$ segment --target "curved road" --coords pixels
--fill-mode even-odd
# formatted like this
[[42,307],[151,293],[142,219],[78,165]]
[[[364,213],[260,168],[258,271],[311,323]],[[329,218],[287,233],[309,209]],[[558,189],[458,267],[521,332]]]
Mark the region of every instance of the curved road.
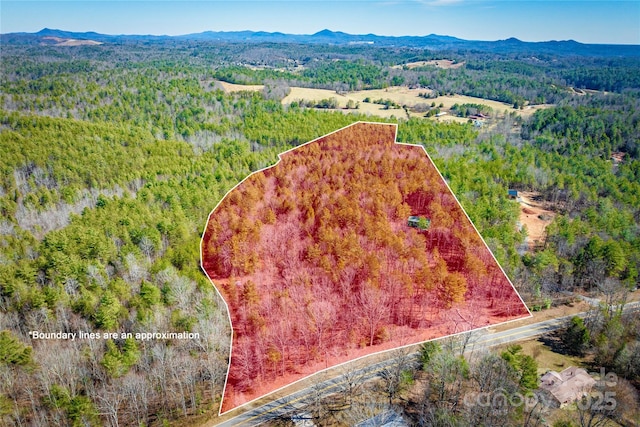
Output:
[[[241,408],[244,412],[237,415],[232,418],[211,420],[204,425],[211,426],[232,427],[237,426],[250,427],[257,426],[270,420],[275,420],[295,411],[301,411],[320,396],[324,397],[344,390],[348,380],[341,374],[330,379],[286,396],[254,408]],[[585,317],[588,313],[583,312],[567,316],[548,320],[503,331],[490,333],[485,329],[471,332],[485,334],[473,340],[472,346],[474,350],[491,347],[503,344],[527,339],[563,328],[573,316]],[[358,376],[359,381],[366,381],[378,377],[394,363],[397,363],[395,359],[390,359],[365,367],[350,374]],[[640,301],[627,303],[624,308],[624,312],[640,312]],[[415,358],[418,353],[414,353],[410,357]],[[391,356],[393,351],[387,352]]]

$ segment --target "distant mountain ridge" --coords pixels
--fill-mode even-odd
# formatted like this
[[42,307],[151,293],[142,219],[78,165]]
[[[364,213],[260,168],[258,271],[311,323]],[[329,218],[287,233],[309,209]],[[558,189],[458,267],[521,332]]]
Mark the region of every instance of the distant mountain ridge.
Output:
[[622,45],[584,44],[571,40],[559,41],[527,42],[514,38],[504,40],[490,41],[465,40],[450,36],[432,34],[424,36],[384,36],[372,34],[357,35],[325,29],[310,35],[288,34],[277,32],[251,31],[210,31],[176,36],[160,35],[110,35],[93,32],[74,32],[45,28],[35,33],[10,33],[0,35],[0,41],[9,44],[41,44],[44,37],[54,37],[67,39],[86,40],[111,44],[148,43],[168,41],[194,41],[240,43],[268,43],[329,44],[334,45],[367,44],[384,47],[404,47],[434,50],[473,50],[497,53],[528,53],[587,56],[625,56],[640,57],[640,45]]

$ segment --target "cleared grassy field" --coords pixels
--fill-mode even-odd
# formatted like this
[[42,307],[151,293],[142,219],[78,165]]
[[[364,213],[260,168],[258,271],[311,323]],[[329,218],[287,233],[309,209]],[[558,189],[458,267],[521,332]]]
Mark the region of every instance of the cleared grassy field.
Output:
[[346,96],[337,94],[334,90],[291,87],[290,93],[282,101],[283,104],[290,104],[295,101],[301,100],[312,101],[319,101],[323,99],[334,98],[338,100],[340,107],[344,107],[350,98]]
[[[350,93],[346,96],[361,101],[368,97],[373,100],[380,99],[389,99],[399,104],[408,106],[410,109],[420,104],[424,104],[431,105],[434,101],[437,107],[442,104],[441,111],[449,111],[456,104],[479,104],[488,106],[492,108],[497,117],[504,117],[505,113],[508,114],[514,112],[524,118],[528,118],[538,110],[548,108],[552,106],[551,104],[528,106],[521,110],[513,108],[513,106],[509,104],[497,101],[463,95],[441,96],[435,98],[427,99],[418,96],[428,91],[424,89],[412,89],[405,87],[391,87],[384,89],[368,90]],[[431,119],[433,120],[446,121],[455,121],[466,122],[468,119],[455,117],[449,115]],[[409,114],[413,117],[422,117],[424,113],[415,113],[413,112]],[[361,110],[363,107],[363,103],[361,103]]]
[[429,66],[433,66],[444,69],[454,69],[462,67],[466,63],[462,62],[458,63],[451,60],[445,59],[439,59],[441,60],[420,61],[412,62],[405,64],[393,66],[392,68],[401,69],[406,66],[408,69],[412,69],[420,67]]
[[[420,104],[431,105],[434,101],[437,107],[442,104],[441,111],[448,111],[456,104],[479,104],[491,107],[498,118],[514,112],[526,119],[538,110],[551,107],[551,104],[527,106],[523,109],[514,109],[512,105],[496,101],[462,95],[443,96],[427,99],[418,96],[429,91],[425,89],[412,89],[400,86],[388,87],[390,88],[366,90],[339,94],[332,90],[295,87],[291,87],[291,92],[282,101],[283,106],[299,100],[314,101],[319,101],[324,99],[335,98],[340,109],[345,112],[356,112],[385,118],[396,117],[408,117],[404,109],[385,109],[383,105],[363,101],[368,97],[371,101],[380,99],[390,100],[402,106],[406,106],[410,109]],[[222,82],[218,82],[227,93],[245,90],[258,91],[263,90],[263,85],[241,85]],[[469,119],[456,117],[452,115],[434,117],[430,120],[449,122],[450,121],[465,122]],[[359,108],[355,110],[343,110],[350,100],[359,103]],[[425,113],[409,112],[410,117],[423,117]]]
[[355,99],[362,100],[368,97],[373,100],[381,98],[384,99],[389,99],[401,105],[406,105],[410,108],[419,104],[425,104],[430,105],[433,101],[437,106],[443,104],[442,110],[449,110],[454,104],[463,104],[468,103],[485,105],[491,107],[499,116],[503,116],[505,112],[509,113],[513,112],[525,116],[531,115],[537,109],[550,107],[548,106],[535,106],[521,110],[514,109],[512,105],[501,102],[463,95],[441,96],[430,99],[421,98],[419,95],[429,91],[424,89],[410,89],[406,87],[390,87],[385,89],[368,90],[350,93],[349,96]]
[[[402,117],[406,117],[406,112],[402,109],[391,109],[385,110],[383,105],[368,103],[364,103],[362,100],[367,97],[366,93],[375,91],[365,91],[343,94],[339,94],[332,90],[292,87],[289,95],[282,100],[283,105],[288,105],[295,101],[303,100],[310,101],[319,101],[325,99],[333,98],[337,100],[339,108],[345,113],[356,112],[384,118],[389,118],[393,116],[397,118]],[[345,110],[347,104],[350,100],[360,104],[358,109]],[[372,99],[378,99],[379,97]]]
[[[571,356],[559,353],[552,350],[549,346],[544,344],[541,340],[537,339],[530,340],[518,343],[518,344],[522,346],[522,353],[533,357],[538,364],[538,374],[542,375],[550,370],[553,370],[559,372],[571,366],[576,366],[583,367],[585,364],[585,360],[579,357]],[[499,350],[501,351],[506,350],[507,345]]]
[[224,92],[229,93],[243,91],[260,91],[264,89],[264,85],[243,85],[230,83],[222,81],[217,81],[215,82],[223,88]]

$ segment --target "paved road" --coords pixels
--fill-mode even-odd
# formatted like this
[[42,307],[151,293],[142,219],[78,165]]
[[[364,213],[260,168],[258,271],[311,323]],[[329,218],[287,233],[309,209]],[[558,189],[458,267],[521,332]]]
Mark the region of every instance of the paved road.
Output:
[[[318,396],[326,396],[342,391],[346,384],[345,375],[340,375],[322,382],[313,387],[307,388],[284,397],[254,408],[225,421],[215,424],[220,420],[213,420],[207,423],[206,426],[232,427],[236,426],[249,427],[257,426],[267,421],[277,419],[293,412],[301,411]],[[536,323],[499,332],[490,333],[485,329],[473,332],[479,336],[473,338],[467,347],[466,351],[487,348],[503,344],[527,339],[554,331],[566,326],[570,318],[576,315],[582,317],[586,316],[587,312],[580,313]],[[388,368],[390,364],[394,363],[393,359],[374,364],[355,372],[363,380],[368,380],[377,377]],[[625,312],[640,312],[640,302],[633,302],[625,304]],[[410,356],[415,358],[417,354]]]

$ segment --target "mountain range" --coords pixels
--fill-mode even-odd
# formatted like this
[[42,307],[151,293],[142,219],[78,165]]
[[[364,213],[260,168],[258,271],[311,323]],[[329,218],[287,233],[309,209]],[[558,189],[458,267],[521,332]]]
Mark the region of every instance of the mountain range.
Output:
[[[356,35],[326,29],[310,35],[287,34],[279,32],[249,31],[208,31],[177,36],[159,35],[110,35],[93,32],[73,32],[46,28],[34,33],[10,33],[0,35],[0,41],[4,44],[54,44],[70,46],[82,44],[103,44],[160,43],[170,41],[194,41],[218,43],[285,43],[308,44],[353,45],[370,45],[382,47],[401,47],[434,50],[446,50],[477,51],[499,53],[528,53],[585,56],[613,56],[622,57],[629,56],[640,57],[640,45],[621,45],[583,44],[573,40],[534,42],[527,42],[512,38],[504,40],[488,41],[466,40],[454,37],[432,34],[424,36],[384,36],[373,34]],[[84,40],[87,43],[77,43]]]

